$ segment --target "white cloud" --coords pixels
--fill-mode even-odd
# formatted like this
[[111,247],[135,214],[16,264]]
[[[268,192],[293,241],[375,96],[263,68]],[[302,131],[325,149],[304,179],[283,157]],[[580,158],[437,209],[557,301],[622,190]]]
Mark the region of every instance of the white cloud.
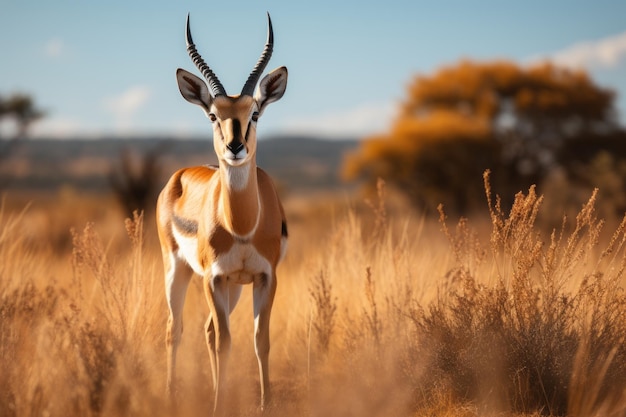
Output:
[[119,130],[127,130],[133,127],[133,119],[136,114],[148,101],[152,93],[148,87],[144,86],[135,86],[128,89],[119,95],[110,97],[104,99],[103,103],[104,109],[113,114],[115,121],[115,128]]
[[150,89],[144,86],[135,86],[116,96],[106,98],[104,101],[105,108],[115,114],[124,114],[135,113],[139,108],[145,104],[150,96]]
[[307,115],[306,117],[294,118],[283,126],[283,130],[290,133],[305,134],[313,134],[331,137],[353,137],[358,138],[387,130],[391,124],[392,119],[397,112],[397,106],[391,102],[385,102],[381,103],[364,103],[352,108],[338,110],[317,115]]
[[66,49],[65,44],[62,39],[58,38],[53,38],[48,40],[44,46],[44,52],[45,56],[52,58],[57,58],[61,56],[65,53]]
[[595,69],[611,69],[616,67],[622,59],[626,58],[626,32],[625,32],[595,41],[586,41],[575,44],[562,50],[546,55],[548,56],[535,57],[532,61],[547,59],[560,65],[576,68]]

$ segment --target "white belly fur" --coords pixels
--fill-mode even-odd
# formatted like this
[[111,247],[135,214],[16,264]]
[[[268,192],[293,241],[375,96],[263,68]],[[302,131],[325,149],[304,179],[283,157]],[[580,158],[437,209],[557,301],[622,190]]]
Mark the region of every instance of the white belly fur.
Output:
[[[227,278],[234,283],[243,284],[251,283],[254,279],[262,274],[266,274],[268,277],[272,277],[272,269],[270,263],[256,251],[253,245],[246,243],[234,243],[230,250],[219,255],[211,265],[211,273],[213,277],[220,276]],[[184,236],[178,232],[173,228],[174,237],[179,247],[178,256],[186,261],[196,274],[203,276],[208,272],[203,269],[198,260],[198,246],[196,238]]]
[[211,271],[213,276],[220,276],[227,277],[229,281],[239,284],[247,284],[252,282],[257,277],[264,274],[270,279],[272,275],[272,269],[268,260],[261,256],[257,251],[253,245],[246,243],[235,243],[228,252],[219,255],[215,261],[211,264]]

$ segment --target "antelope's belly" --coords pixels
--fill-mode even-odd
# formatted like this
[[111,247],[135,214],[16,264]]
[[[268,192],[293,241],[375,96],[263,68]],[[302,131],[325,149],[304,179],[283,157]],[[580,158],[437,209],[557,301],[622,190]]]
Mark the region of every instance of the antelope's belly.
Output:
[[211,266],[211,270],[213,277],[220,276],[225,278],[231,282],[238,284],[247,284],[252,283],[255,279],[265,275],[268,277],[272,277],[272,269],[268,260],[259,254],[253,245],[245,243],[235,243],[228,251],[217,256]]

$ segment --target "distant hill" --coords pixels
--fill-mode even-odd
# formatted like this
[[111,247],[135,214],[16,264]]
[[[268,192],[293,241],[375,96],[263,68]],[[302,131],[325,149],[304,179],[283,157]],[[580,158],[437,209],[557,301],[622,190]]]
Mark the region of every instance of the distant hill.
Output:
[[[109,174],[120,170],[122,153],[127,153],[136,166],[140,166],[143,157],[151,153],[157,155],[157,160],[161,168],[163,183],[176,169],[187,166],[216,163],[212,141],[209,137],[205,139],[182,140],[169,138],[113,139],[82,139],[60,140],[32,139],[22,142],[7,159],[0,161],[0,189],[16,189],[34,191],[53,190],[68,186],[80,190],[103,191],[109,188]],[[285,136],[260,140],[257,152],[257,164],[271,174],[280,188],[295,192],[339,188],[344,186],[339,179],[338,174],[344,155],[359,144],[354,140],[326,140],[309,137]]]

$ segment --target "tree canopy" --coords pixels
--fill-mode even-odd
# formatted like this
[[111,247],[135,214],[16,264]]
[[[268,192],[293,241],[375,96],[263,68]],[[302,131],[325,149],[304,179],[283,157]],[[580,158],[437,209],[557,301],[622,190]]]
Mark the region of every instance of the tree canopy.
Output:
[[382,178],[403,192],[419,207],[434,207],[440,203],[462,212],[472,209],[473,205],[482,200],[482,171],[491,169],[497,191],[510,195],[533,184],[537,184],[557,165],[569,168],[570,162],[563,157],[567,154],[571,158],[571,151],[563,152],[566,144],[575,142],[579,144],[600,138],[622,136],[614,106],[615,92],[598,86],[585,72],[558,67],[549,63],[527,67],[504,61],[482,63],[463,61],[455,65],[443,68],[431,76],[417,75],[407,88],[407,96],[389,132],[365,139],[357,151],[346,158],[343,174],[348,179],[362,178],[371,185]]
[[[21,93],[16,93],[7,97],[0,96],[0,139],[4,139],[5,143],[0,143],[0,159],[7,156],[18,141],[26,136],[32,123],[44,117],[45,113],[41,110],[37,108],[31,96]],[[10,120],[15,124],[13,132],[5,138],[2,137],[3,130],[1,128],[3,123]]]
[[21,137],[26,135],[28,129],[33,122],[43,117],[44,116],[44,112],[36,108],[34,101],[31,97],[25,94],[17,93],[5,98],[0,95],[0,122],[8,118],[13,118],[17,126],[15,136]]

